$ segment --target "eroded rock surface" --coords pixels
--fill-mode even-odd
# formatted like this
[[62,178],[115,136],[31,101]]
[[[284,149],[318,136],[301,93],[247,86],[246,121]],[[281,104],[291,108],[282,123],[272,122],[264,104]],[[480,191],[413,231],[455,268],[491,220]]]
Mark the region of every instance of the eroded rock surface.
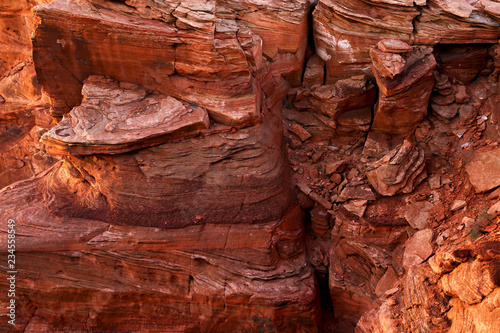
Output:
[[373,170],[368,171],[366,174],[368,179],[374,188],[381,194],[387,196],[391,196],[397,193],[411,193],[419,183],[426,177],[425,164],[425,155],[422,148],[413,146],[411,143],[405,140],[403,144],[386,155],[380,160],[376,162],[372,165]]
[[434,84],[433,72],[436,62],[431,49],[423,47],[412,52],[404,51],[404,53],[384,52],[377,48],[371,49],[370,54],[372,58],[372,70],[375,76],[380,92],[374,114],[374,119],[371,130],[398,136],[405,136],[411,133],[424,118],[427,113],[430,95]]
[[[8,218],[17,220],[19,269],[17,318],[24,331],[117,331],[416,332],[493,332],[498,326],[498,244],[500,191],[496,182],[495,153],[500,145],[500,43],[498,1],[434,0],[283,0],[199,1],[102,0],[10,1],[0,3],[0,44],[0,146],[3,152],[0,170],[0,216],[1,229],[6,231]],[[7,237],[0,238],[0,252],[6,254]],[[4,266],[0,287],[8,289]],[[0,298],[0,316],[5,317],[6,306]]]
[[202,108],[183,102],[169,96],[148,94],[146,90],[135,85],[117,82],[109,78],[97,76],[90,76],[84,83],[82,93],[84,97],[81,105],[75,108],[60,122],[42,137],[42,142],[47,145],[50,153],[57,154],[73,154],[84,155],[121,153],[166,142],[198,135],[202,131],[207,129],[210,123],[207,111]]

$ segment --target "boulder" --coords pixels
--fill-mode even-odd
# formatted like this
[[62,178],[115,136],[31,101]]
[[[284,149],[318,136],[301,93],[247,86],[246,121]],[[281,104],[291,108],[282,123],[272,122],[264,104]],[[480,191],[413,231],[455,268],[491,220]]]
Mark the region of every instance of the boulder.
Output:
[[409,193],[413,191],[418,184],[426,178],[425,163],[425,157],[423,149],[419,147],[413,146],[410,142],[405,140],[403,144],[394,149],[379,160],[371,165],[371,170],[365,172],[368,180],[376,191],[382,195],[387,196],[392,196],[398,193]]

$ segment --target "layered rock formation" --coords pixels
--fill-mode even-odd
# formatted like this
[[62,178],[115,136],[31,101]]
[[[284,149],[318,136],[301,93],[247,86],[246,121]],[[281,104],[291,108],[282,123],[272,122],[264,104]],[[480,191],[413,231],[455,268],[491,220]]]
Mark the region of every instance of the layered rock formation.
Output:
[[263,123],[232,133],[224,132],[162,145],[126,154],[108,156],[104,155],[66,158],[62,164],[48,172],[41,183],[45,204],[51,213],[58,216],[70,216],[82,218],[92,218],[120,224],[155,226],[167,228],[178,227],[199,223],[256,223],[280,218],[293,201],[290,185],[289,174],[282,146],[282,139],[279,130],[280,122],[276,115],[269,113]]
[[494,331],[500,323],[494,314],[498,311],[498,294],[500,290],[499,270],[498,259],[500,254],[498,250],[499,243],[497,237],[491,236],[480,240],[468,246],[452,246],[442,248],[426,263],[411,269],[399,288],[399,292],[385,301],[377,310],[373,310],[365,314],[357,326],[357,331],[362,332],[430,331],[469,332],[471,331],[486,332]]
[[373,187],[381,194],[385,196],[391,196],[397,193],[411,193],[420,182],[424,180],[427,175],[425,169],[425,155],[423,149],[418,147],[413,147],[410,142],[405,140],[403,144],[386,155],[380,160],[372,164],[372,170],[366,172],[367,178]]
[[382,40],[376,47],[369,50],[372,58],[372,70],[380,90],[379,96],[375,110],[374,120],[371,129],[380,132],[397,136],[405,136],[411,133],[423,119],[427,113],[430,95],[434,84],[433,73],[436,63],[431,49],[423,47],[413,51],[410,46],[400,41],[388,40]]
[[[18,297],[16,325],[27,332],[58,331],[209,331],[254,330],[265,329],[275,331],[316,331],[315,312],[316,295],[313,274],[305,261],[304,248],[301,244],[302,228],[301,214],[297,207],[291,209],[279,219],[256,225],[222,225],[202,224],[180,229],[164,229],[145,227],[117,226],[92,219],[56,218],[49,215],[38,192],[45,175],[34,180],[22,182],[2,191],[2,221],[11,216],[16,219],[17,245],[16,252],[20,274],[16,285]],[[22,209],[19,204],[27,196],[34,198]],[[6,248],[8,239],[2,238],[2,248]]]
[[[500,124],[500,12],[496,1],[386,0],[214,1],[59,0],[53,1],[5,1],[0,7],[2,22],[0,76],[0,146],[3,150],[0,175],[0,223],[5,231],[9,218],[17,222],[17,327],[20,331],[101,331],[432,332],[492,332],[498,325],[498,241],[500,202],[498,155]],[[6,254],[9,239],[0,237],[0,252]],[[2,266],[0,287],[6,287],[7,266]],[[0,316],[6,318],[4,299]],[[29,36],[33,35],[33,61]]]
[[[194,103],[209,110],[211,117],[219,122],[237,126],[254,124],[260,119],[261,83],[266,94],[273,95],[268,86],[273,84],[272,76],[298,70],[304,53],[307,30],[306,19],[307,1],[284,5],[279,0],[258,15],[249,14],[252,8],[258,8],[258,4],[249,3],[242,6],[216,2],[185,4],[178,2],[153,5],[139,2],[131,6],[114,2],[94,2],[56,1],[48,5],[40,6],[35,9],[41,21],[36,31],[34,46],[34,56],[39,81],[52,99],[52,115],[61,116],[75,106],[80,104],[82,83],[89,74],[108,75],[119,81],[134,83],[146,88]],[[270,70],[271,78],[265,78],[263,55],[277,60]],[[261,16],[269,16],[268,12],[277,11],[275,18],[263,26]],[[256,33],[279,25],[279,29],[260,35]],[[280,47],[284,50],[284,54],[275,54]],[[88,29],[98,24],[99,29]]]
[[146,90],[135,85],[119,83],[107,77],[91,76],[84,83],[82,93],[84,97],[81,105],[73,109],[70,114],[42,137],[42,141],[48,146],[51,153],[60,154],[68,154],[89,155],[102,153],[111,154],[130,151],[150,146],[154,146],[164,142],[195,136],[210,126],[209,118],[206,110],[164,95],[148,95]]

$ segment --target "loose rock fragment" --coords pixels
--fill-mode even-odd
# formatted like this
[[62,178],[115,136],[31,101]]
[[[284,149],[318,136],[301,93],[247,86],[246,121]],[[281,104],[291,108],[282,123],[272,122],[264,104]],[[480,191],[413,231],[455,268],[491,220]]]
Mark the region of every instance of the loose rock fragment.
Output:
[[385,196],[392,196],[398,193],[411,193],[419,183],[426,177],[424,152],[422,148],[413,146],[409,141],[405,140],[403,144],[393,150],[372,165],[372,170],[366,172],[367,178],[376,191]]

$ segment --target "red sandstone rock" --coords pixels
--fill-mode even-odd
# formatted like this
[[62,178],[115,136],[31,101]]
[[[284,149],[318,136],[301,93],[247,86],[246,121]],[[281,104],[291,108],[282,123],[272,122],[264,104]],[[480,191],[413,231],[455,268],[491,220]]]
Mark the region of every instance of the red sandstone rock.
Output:
[[[376,96],[376,87],[364,76],[360,76],[338,81],[333,85],[315,85],[311,91],[305,91],[303,95],[311,95],[306,99],[301,99],[295,102],[295,106],[300,110],[306,110],[321,114],[329,118],[333,127],[336,127],[336,122],[338,117],[347,112],[353,110],[365,110],[373,104]],[[353,114],[352,117],[346,117],[343,121],[344,125],[351,126],[355,128],[366,126],[366,121],[355,121],[350,123],[348,119],[357,118]]]
[[0,105],[0,146],[1,150],[0,169],[0,189],[14,182],[35,176],[56,162],[57,158],[47,155],[45,148],[39,141],[42,134],[53,125],[49,116],[47,108],[30,105],[7,102]]
[[380,92],[375,111],[373,124],[371,130],[398,136],[405,136],[413,131],[423,119],[427,113],[429,98],[434,84],[433,73],[436,62],[430,49],[422,48],[405,57],[400,56],[395,60],[398,55],[393,53],[385,53],[375,49],[371,51],[373,62],[373,70]]
[[[183,331],[188,330],[211,331],[230,331],[236,329],[270,329],[278,331],[289,331],[297,329],[313,332],[317,330],[317,318],[315,279],[312,271],[305,261],[304,247],[301,241],[301,214],[297,207],[291,209],[283,218],[256,225],[220,225],[206,224],[168,230],[150,227],[115,226],[93,219],[55,218],[44,208],[38,188],[40,178],[19,183],[0,192],[2,207],[0,222],[3,228],[7,228],[7,220],[12,217],[16,222],[17,241],[16,258],[22,265],[22,273],[16,281],[16,324],[31,332],[54,331]],[[1,253],[7,255],[7,238],[0,238]],[[0,287],[7,287],[6,270],[2,270]],[[6,298],[1,298],[1,316],[6,314]],[[27,195],[34,197],[28,205],[19,205]]]
[[304,141],[310,138],[311,136],[311,134],[301,126],[297,124],[293,124],[289,129],[291,132],[298,136],[301,140],[302,141]]
[[469,176],[470,181],[477,193],[485,192],[496,187],[500,186],[500,149],[495,149],[495,150],[483,152],[477,152],[473,160],[466,166],[466,170]]
[[[133,83],[197,104],[210,110],[212,118],[220,122],[232,125],[253,124],[260,118],[260,90],[251,72],[247,57],[259,55],[260,42],[249,31],[236,35],[237,29],[221,32],[177,29],[174,25],[145,19],[105,8],[97,9],[89,4],[67,0],[59,0],[49,4],[36,7],[35,11],[41,21],[36,30],[34,41],[34,58],[39,81],[49,96],[53,98],[54,115],[61,115],[80,103],[82,82],[91,74],[108,75],[119,81]],[[80,32],[89,26],[99,27],[81,36]],[[210,24],[214,25],[215,17],[208,15]],[[256,58],[255,70],[262,66]],[[222,87],[218,82],[221,78],[225,83]],[[56,74],[59,80],[52,80]],[[200,20],[208,19],[203,15]]]
[[453,79],[464,84],[469,84],[485,66],[486,62],[485,60],[488,55],[489,48],[484,45],[441,45],[437,50],[440,73],[444,74]]
[[395,39],[384,39],[377,43],[378,50],[379,48],[382,52],[399,53],[411,52],[413,49],[413,47],[402,41]]
[[415,27],[417,32],[415,35],[415,43],[420,44],[434,44],[438,43],[451,44],[474,43],[496,43],[500,36],[500,32],[498,28],[499,24],[496,20],[480,9],[480,1],[476,2],[471,2],[460,0],[427,0],[427,6],[422,8],[422,14],[416,22]]
[[419,183],[426,177],[425,164],[425,158],[423,148],[412,146],[411,143],[405,140],[403,144],[393,150],[378,161],[372,164],[372,170],[366,172],[366,176],[376,191],[385,196],[392,196],[398,193],[411,193]]
[[412,21],[419,13],[411,1],[387,1],[343,0],[339,1],[327,0],[320,0],[313,14],[313,24],[316,52],[326,63],[327,74],[326,82],[330,83],[359,74],[370,74],[370,60],[369,49],[380,41],[386,39],[397,39],[408,42],[413,31]]
[[325,74],[324,63],[318,55],[315,54],[308,59],[303,78],[303,86],[308,89],[311,89],[315,84],[324,85],[324,76]]
[[165,228],[173,228],[202,223],[253,223],[279,218],[294,200],[289,178],[289,169],[284,158],[282,134],[274,129],[280,128],[281,122],[276,115],[269,113],[263,123],[231,133],[214,134],[161,145],[127,154],[80,157],[70,157],[50,171],[48,175],[39,180],[46,205],[52,215],[80,218],[90,217],[115,224],[155,226]]
[[[499,310],[497,301],[500,289],[500,282],[498,278],[498,252],[494,253],[499,245],[498,235],[490,235],[466,247],[460,246],[446,246],[440,249],[429,261],[430,266],[426,263],[412,267],[402,282],[402,289],[376,309],[366,313],[360,320],[356,328],[357,332],[390,332],[413,331],[435,331],[464,332],[475,330],[482,332],[494,331],[500,322],[493,314]],[[493,255],[482,257],[478,254],[489,250]]]
[[[31,300],[20,305],[18,318],[28,331],[210,331],[257,330],[314,332],[318,328],[317,304],[329,309],[324,296],[318,295],[315,279],[320,281],[334,308],[324,312],[325,323],[333,317],[340,322],[335,331],[357,330],[361,332],[392,332],[495,331],[498,323],[498,248],[494,240],[465,249],[441,252],[402,273],[403,244],[412,231],[403,218],[395,216],[396,208],[429,195],[420,186],[417,195],[375,199],[367,206],[364,200],[350,201],[340,207],[329,202],[351,196],[365,182],[354,171],[342,176],[341,168],[322,169],[321,159],[349,158],[349,170],[365,170],[351,164],[367,161],[357,150],[370,126],[376,87],[359,94],[354,74],[378,75],[398,82],[392,86],[378,83],[382,93],[396,92],[389,108],[400,102],[401,110],[390,116],[377,107],[376,124],[382,132],[370,132],[364,149],[382,155],[403,140],[390,135],[410,136],[423,115],[428,88],[420,90],[407,69],[418,64],[420,44],[450,43],[461,46],[434,46],[438,66],[433,104],[448,108],[480,97],[473,110],[460,106],[460,126],[476,126],[476,115],[492,141],[470,141],[470,147],[495,144],[496,63],[485,64],[485,46],[461,45],[465,43],[498,43],[498,28],[495,1],[390,0],[320,1],[314,14],[314,36],[317,47],[301,80],[305,55],[309,1],[135,1],[74,1],[92,18],[109,26],[82,25],[67,38],[67,31],[48,32],[37,41],[45,43],[72,74],[84,62],[94,62],[91,67],[118,72],[116,68],[98,63],[110,61],[134,82],[148,89],[146,98],[176,95],[167,90],[157,94],[159,75],[167,61],[158,61],[154,50],[174,48],[154,42],[164,27],[171,27],[179,39],[175,47],[175,73],[166,76],[180,86],[177,97],[186,109],[193,107],[184,101],[205,103],[212,119],[239,127],[264,122],[242,130],[214,124],[198,138],[169,143],[148,141],[162,145],[121,155],[70,157],[40,177],[3,190],[0,217],[18,216],[22,240],[19,255],[26,267],[20,287],[21,298]],[[0,175],[11,182],[19,175],[39,174],[39,154],[30,162],[28,156],[39,150],[38,137],[52,124],[35,122],[26,109],[6,112],[0,123],[6,129],[0,136],[6,139],[7,172]],[[302,228],[303,213],[296,208],[281,138],[280,105],[290,86],[283,77],[293,85],[307,87],[291,93],[302,112],[287,109],[284,117],[307,131],[312,140],[301,142],[287,132],[288,145],[299,151],[311,168],[293,164],[297,174],[313,175],[313,184],[298,183],[302,204],[311,211],[311,233]],[[422,150],[413,147],[390,155],[382,175],[389,176],[389,190],[411,191],[424,175]],[[455,138],[442,139],[463,131],[430,116],[415,135],[423,148],[437,155],[448,148],[446,159],[452,165],[459,153],[452,150],[462,144]],[[30,81],[35,76],[29,61],[13,66],[0,86],[0,102],[38,99],[39,91]],[[441,229],[439,244],[464,241],[451,225],[446,237],[443,230],[450,221],[442,212],[453,199],[452,189],[466,196],[468,185],[451,172],[450,179],[432,193]],[[79,23],[60,20],[59,13],[74,18],[72,11],[52,12],[50,26],[59,30]],[[23,4],[8,0],[0,4],[0,10],[13,10],[29,16]],[[477,74],[489,75],[491,88],[468,85]],[[54,116],[70,110],[56,93],[52,101]],[[315,266],[315,278],[304,254],[303,238],[315,238],[307,252],[316,253],[307,260]],[[100,47],[98,38],[89,48],[81,40],[89,40],[106,30],[109,44]],[[414,240],[407,243],[406,265],[411,254],[426,257]],[[62,69],[45,78],[47,85],[75,88],[57,79]],[[117,56],[110,44],[138,51]],[[371,72],[369,51],[377,43],[373,64],[376,73]],[[156,59],[153,63],[138,64],[145,54]],[[118,23],[141,31],[117,31]],[[497,228],[495,219],[483,232],[492,232]],[[123,145],[127,151],[133,148],[135,137]],[[336,217],[329,241],[330,216]],[[129,84],[125,90],[145,91]],[[360,136],[352,142],[341,135]],[[496,60],[497,47],[490,52]],[[152,228],[150,224],[174,229]],[[131,35],[129,40],[112,40]],[[84,122],[92,122],[87,112]],[[305,195],[313,196],[323,207]],[[418,116],[407,111],[418,109]]]
[[[252,29],[259,32],[267,29],[254,22],[262,17],[260,13],[253,15],[238,7],[232,8],[231,3],[197,3],[181,4],[177,7],[166,5],[144,6],[137,2],[135,10],[121,4],[102,2],[91,4],[66,0],[58,0],[49,5],[39,6],[35,10],[41,21],[36,31],[34,46],[34,57],[38,72],[38,77],[45,90],[53,99],[53,114],[59,116],[80,103],[81,98],[79,94],[83,80],[90,74],[108,75],[119,81],[135,83],[150,89],[197,104],[209,110],[211,117],[219,122],[232,125],[251,125],[260,119],[261,84],[265,94],[271,95],[267,81],[273,77],[299,69],[299,64],[304,55],[306,40],[295,37],[305,35],[307,1],[287,5],[277,0],[276,7],[270,6],[268,10],[283,13],[284,28],[264,33],[265,46]],[[263,75],[263,54],[268,55],[270,51],[267,47],[282,47],[286,52],[271,66],[269,79]],[[99,29],[95,29],[81,37],[79,32],[89,25],[94,25],[99,22]],[[56,85],[52,78],[56,73],[63,85]],[[161,14],[162,19],[158,21],[150,19]],[[272,26],[279,26],[279,22],[268,22]],[[287,33],[296,36],[290,38]]]
[[431,241],[432,241],[433,233],[431,229],[425,229],[417,232],[406,242],[405,247],[405,251],[403,257],[403,268],[408,269],[413,266],[421,263],[431,256],[433,252]]
[[75,108],[59,123],[42,137],[42,142],[48,146],[48,152],[55,154],[76,154],[80,155],[105,154],[116,154],[160,144],[166,142],[195,136],[209,127],[209,118],[205,109],[189,105],[169,96],[147,94],[146,90],[132,84],[120,83],[108,78],[97,76],[90,76],[84,83],[82,93],[84,97],[81,105]]
[[[359,218],[342,207],[335,216],[335,224],[332,230],[332,247],[330,252],[329,279],[330,292],[337,320],[344,322],[350,322],[355,325],[361,314],[377,306],[376,286],[389,269],[399,270],[398,266],[401,259],[393,256],[392,251],[397,245],[406,240],[406,231],[400,227],[394,226],[391,232],[371,227],[368,221],[370,220],[369,213],[365,213],[365,218]],[[391,217],[391,224],[395,218]]]
[[419,230],[424,229],[426,222],[430,215],[429,211],[433,208],[433,204],[427,201],[417,201],[401,209],[404,211],[404,217],[412,227]]

